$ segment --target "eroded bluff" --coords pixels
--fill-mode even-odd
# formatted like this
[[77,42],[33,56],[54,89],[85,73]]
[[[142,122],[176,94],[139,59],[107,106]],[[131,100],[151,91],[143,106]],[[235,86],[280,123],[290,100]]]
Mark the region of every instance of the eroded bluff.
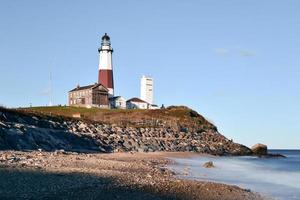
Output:
[[[69,117],[53,116],[37,113],[0,108],[0,150],[34,150],[41,149],[47,151],[52,151],[62,149],[66,151],[87,152],[112,152],[135,151],[141,152],[164,151],[189,151],[219,155],[248,155],[252,153],[250,149],[240,144],[235,143],[220,134],[215,126],[207,121],[200,115],[196,112],[184,107],[171,107],[162,111],[150,111],[153,112],[160,112],[160,117],[143,117],[138,122],[125,124],[114,124],[103,121],[79,120]],[[178,110],[188,116],[180,116],[173,115]]]

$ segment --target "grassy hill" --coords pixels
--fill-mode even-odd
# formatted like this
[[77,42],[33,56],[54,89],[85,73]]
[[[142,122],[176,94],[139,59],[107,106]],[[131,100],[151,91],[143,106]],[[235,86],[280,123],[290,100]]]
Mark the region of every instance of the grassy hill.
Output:
[[76,114],[80,114],[82,120],[92,121],[113,124],[120,126],[128,126],[141,127],[145,126],[150,127],[163,126],[178,127],[179,129],[187,127],[190,129],[198,130],[201,129],[212,129],[217,130],[213,124],[209,122],[202,116],[195,111],[184,106],[171,106],[165,109],[152,110],[114,109],[86,108],[73,107],[65,106],[54,106],[50,107],[36,107],[17,109],[20,111],[28,113],[32,113],[46,115],[65,117],[72,117]]

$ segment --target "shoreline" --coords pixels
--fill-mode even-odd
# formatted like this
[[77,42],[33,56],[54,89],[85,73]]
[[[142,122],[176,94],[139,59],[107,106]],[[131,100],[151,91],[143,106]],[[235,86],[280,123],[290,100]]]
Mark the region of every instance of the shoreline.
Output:
[[244,199],[259,200],[264,199],[259,194],[235,186],[218,183],[180,179],[176,177],[174,173],[166,168],[166,165],[173,161],[168,158],[200,156],[199,154],[186,152],[121,153],[115,153],[105,154],[95,153],[91,154],[81,153],[75,153],[59,151],[53,152],[44,152],[34,151],[30,152],[12,151],[0,151],[0,199],[19,198],[35,198],[88,199],[198,199],[205,200],[222,199],[239,200]]

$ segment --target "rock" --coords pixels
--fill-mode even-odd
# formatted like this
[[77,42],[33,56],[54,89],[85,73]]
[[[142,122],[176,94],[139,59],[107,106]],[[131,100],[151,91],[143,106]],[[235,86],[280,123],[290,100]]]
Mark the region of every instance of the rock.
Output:
[[268,150],[266,145],[259,143],[255,144],[254,147],[253,145],[251,149],[254,155],[256,155],[261,156],[266,155],[268,154]]
[[0,121],[0,126],[7,127],[8,127],[4,122]]
[[84,123],[79,123],[81,124],[77,127],[80,129],[86,129],[87,127],[88,126]]
[[62,154],[66,154],[66,152],[62,149],[58,150],[57,149],[54,153],[54,155]]
[[266,155],[261,155],[258,157],[267,158],[285,158],[287,157],[281,154],[268,154]]
[[180,132],[186,133],[190,130],[186,127],[181,127],[180,130]]
[[215,167],[212,161],[210,161],[203,164],[204,169],[205,168],[214,168]]

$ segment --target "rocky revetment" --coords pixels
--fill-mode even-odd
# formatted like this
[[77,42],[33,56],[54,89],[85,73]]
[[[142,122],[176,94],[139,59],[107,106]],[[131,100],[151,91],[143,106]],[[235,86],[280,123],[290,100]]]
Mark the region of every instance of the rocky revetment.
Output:
[[[85,112],[90,112],[85,117],[78,119],[69,117],[74,114],[70,112],[60,113],[40,111],[32,109],[13,110],[2,108],[0,110],[0,150],[36,150],[41,149],[45,151],[52,151],[62,149],[66,151],[83,152],[152,152],[156,151],[179,152],[193,152],[206,153],[216,155],[248,155],[253,154],[251,150],[245,146],[235,143],[219,133],[216,127],[196,112],[186,107],[169,107],[168,109],[141,111],[117,111],[101,110],[95,111],[86,109]],[[61,106],[60,110],[68,109]],[[75,108],[74,112],[78,112]]]

